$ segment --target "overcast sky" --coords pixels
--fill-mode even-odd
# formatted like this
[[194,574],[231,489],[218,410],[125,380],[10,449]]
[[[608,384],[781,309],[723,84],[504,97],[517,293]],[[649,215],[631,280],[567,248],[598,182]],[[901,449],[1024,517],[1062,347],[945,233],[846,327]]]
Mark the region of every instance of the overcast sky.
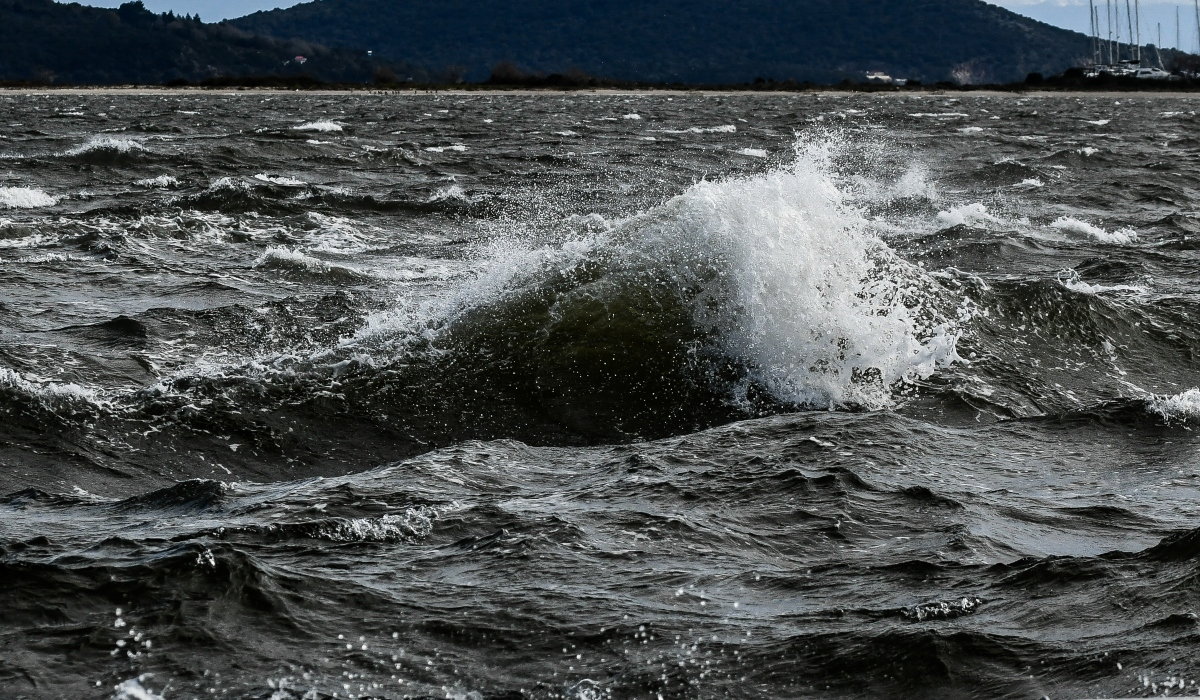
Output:
[[[1161,27],[1163,47],[1176,47],[1176,8],[1179,7],[1179,46],[1185,50],[1200,51],[1200,38],[1197,31],[1197,19],[1193,3],[1189,1],[1167,0],[1141,0],[1142,41],[1147,44],[1158,43],[1158,33]],[[256,11],[298,4],[298,0],[143,0],[151,11],[162,12],[169,10],[184,14],[199,14],[203,20],[211,22],[245,15]],[[1087,33],[1089,29],[1088,0],[988,0],[995,4],[1048,23]],[[1121,7],[1121,36],[1124,41],[1129,33],[1124,11],[1126,1],[1132,4],[1133,0],[1110,0]],[[116,8],[123,0],[83,0],[84,4]],[[1105,19],[1105,0],[1098,0],[1104,35],[1108,33]]]

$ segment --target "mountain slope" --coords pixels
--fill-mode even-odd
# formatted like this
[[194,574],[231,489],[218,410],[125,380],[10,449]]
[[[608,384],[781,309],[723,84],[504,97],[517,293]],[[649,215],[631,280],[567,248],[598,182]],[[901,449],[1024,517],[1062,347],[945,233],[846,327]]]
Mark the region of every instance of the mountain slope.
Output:
[[233,21],[234,25],[256,33],[318,41],[332,46],[359,47],[436,71],[456,66],[470,79],[484,78],[498,61],[513,61],[526,71],[563,72],[572,68],[614,79],[703,83],[746,82],[758,77],[829,82],[875,70],[928,81],[950,79],[953,71],[965,82],[1021,80],[1030,72],[1057,73],[1089,54],[1088,37],[1031,20],[978,0],[562,0],[319,0],[287,9],[256,13]]
[[[48,0],[0,0],[0,80],[88,84],[159,83],[175,79],[198,80],[214,76],[310,74],[328,80],[370,80],[374,64],[361,52],[327,49],[308,42],[256,37],[234,26],[206,23],[172,15],[154,15],[139,3],[129,3],[116,10],[61,4]],[[303,67],[293,60],[298,54],[307,58]]]

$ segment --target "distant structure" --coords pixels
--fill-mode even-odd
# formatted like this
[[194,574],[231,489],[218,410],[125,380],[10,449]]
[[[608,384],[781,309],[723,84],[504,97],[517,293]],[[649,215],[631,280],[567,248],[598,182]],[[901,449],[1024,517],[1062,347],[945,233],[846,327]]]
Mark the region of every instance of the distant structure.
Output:
[[901,78],[894,78],[887,74],[880,71],[869,71],[865,73],[866,82],[870,84],[886,84],[902,86],[907,84],[907,79]]
[[[1131,8],[1129,0],[1125,0],[1128,41],[1122,46],[1121,35],[1120,0],[1105,0],[1105,19],[1101,20],[1097,0],[1089,0],[1092,54],[1091,63],[1084,73],[1089,77],[1108,76],[1163,80],[1173,77],[1162,66],[1160,57],[1158,66],[1143,66],[1140,14],[1140,0],[1134,0]],[[1107,37],[1102,39],[1101,32],[1102,24],[1106,30]]]

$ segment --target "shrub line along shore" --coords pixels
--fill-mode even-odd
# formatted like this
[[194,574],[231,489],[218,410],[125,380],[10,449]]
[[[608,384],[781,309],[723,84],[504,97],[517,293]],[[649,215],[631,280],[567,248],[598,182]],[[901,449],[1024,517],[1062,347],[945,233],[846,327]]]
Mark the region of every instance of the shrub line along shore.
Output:
[[475,95],[525,95],[585,94],[618,96],[627,95],[657,95],[678,96],[697,95],[728,96],[753,94],[856,95],[862,94],[886,96],[927,95],[1027,96],[1036,95],[1069,95],[1099,97],[1120,97],[1135,94],[1144,96],[1181,98],[1200,96],[1200,89],[1178,89],[1114,90],[1024,87],[1020,90],[994,87],[970,88],[948,88],[931,86],[900,89],[857,89],[838,86],[828,86],[770,90],[741,89],[724,87],[616,88],[506,88],[493,86],[473,87],[454,86],[398,88],[381,88],[373,86],[329,86],[313,89],[269,87],[176,87],[130,86],[0,86],[0,94],[155,95],[244,94],[284,94],[299,93],[328,96],[342,94],[415,96],[422,95],[466,96]]

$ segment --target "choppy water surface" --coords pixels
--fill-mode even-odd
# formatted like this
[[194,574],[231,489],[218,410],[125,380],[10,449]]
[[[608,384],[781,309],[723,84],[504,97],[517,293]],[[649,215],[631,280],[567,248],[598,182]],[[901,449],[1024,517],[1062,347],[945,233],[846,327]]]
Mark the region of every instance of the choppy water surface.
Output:
[[1195,694],[1200,675],[1200,410],[1197,99],[1154,96],[722,95],[417,95],[0,93],[0,493],[0,619],[0,687],[12,698],[880,698],[1064,698]]

